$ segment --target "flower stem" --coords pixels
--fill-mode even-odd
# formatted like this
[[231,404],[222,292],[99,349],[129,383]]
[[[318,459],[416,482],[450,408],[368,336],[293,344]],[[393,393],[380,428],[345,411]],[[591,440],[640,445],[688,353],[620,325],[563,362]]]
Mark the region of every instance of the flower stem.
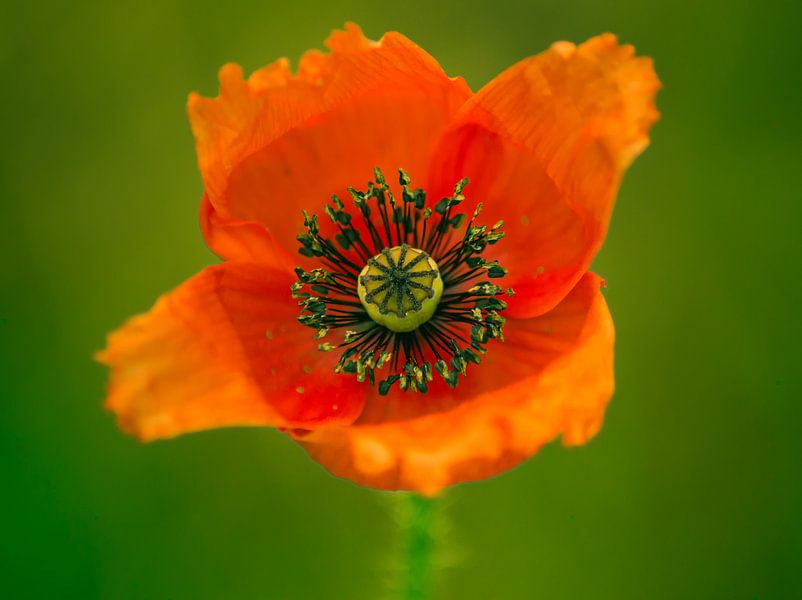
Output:
[[437,509],[436,504],[436,499],[423,497],[413,494],[408,494],[405,499],[403,526],[406,530],[406,538],[404,542],[404,573],[400,599],[405,600],[426,600],[429,596],[433,570],[432,562],[435,546],[434,527]]

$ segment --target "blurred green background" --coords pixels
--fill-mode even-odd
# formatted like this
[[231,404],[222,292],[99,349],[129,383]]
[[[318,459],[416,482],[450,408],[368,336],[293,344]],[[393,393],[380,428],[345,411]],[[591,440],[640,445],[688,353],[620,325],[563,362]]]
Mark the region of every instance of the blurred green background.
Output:
[[608,29],[653,58],[664,87],[657,102],[664,117],[653,131],[652,145],[625,178],[609,237],[594,269],[608,279],[607,297],[617,322],[617,391],[601,435],[586,447],[567,450],[554,443],[521,467],[491,481],[457,487],[446,497],[449,527],[436,599],[687,598],[762,599],[802,597],[802,419],[800,375],[800,150],[802,101],[799,2],[439,2],[189,2],[2,2],[0,9],[0,66],[3,145],[0,151],[0,368],[2,397],[0,431],[0,581],[3,598],[162,598],[373,599],[385,597],[393,572],[395,537],[393,495],[373,493],[329,476],[275,430],[218,430],[145,446],[121,434],[101,407],[106,373],[90,359],[107,332],[214,259],[202,243],[196,216],[202,187],[184,107],[188,91],[216,94],[216,71],[223,62],[238,61],[249,71],[284,54],[294,59],[347,20],[356,20],[371,38],[393,28],[409,35],[476,90],[505,67],[561,38],[578,42]]

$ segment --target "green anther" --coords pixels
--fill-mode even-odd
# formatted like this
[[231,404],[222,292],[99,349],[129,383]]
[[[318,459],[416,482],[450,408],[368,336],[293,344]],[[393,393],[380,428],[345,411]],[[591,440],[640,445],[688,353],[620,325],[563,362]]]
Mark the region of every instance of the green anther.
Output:
[[426,252],[404,244],[383,251],[369,260],[360,274],[358,282],[358,295],[369,316],[377,323],[395,332],[406,332],[413,331],[426,322],[433,316],[443,292],[443,282],[436,263]]

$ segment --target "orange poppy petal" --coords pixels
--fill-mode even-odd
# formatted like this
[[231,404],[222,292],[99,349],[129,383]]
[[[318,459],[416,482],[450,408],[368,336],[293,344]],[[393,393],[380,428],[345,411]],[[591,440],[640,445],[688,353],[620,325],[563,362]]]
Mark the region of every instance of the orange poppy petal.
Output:
[[[481,90],[462,108],[437,147],[427,186],[438,196],[445,195],[455,180],[466,175],[472,181],[466,193],[471,202],[483,201],[485,221],[505,220],[506,239],[497,247],[498,256],[510,272],[509,284],[519,293],[510,305],[509,314],[523,318],[545,313],[558,303],[585,272],[604,239],[619,183],[627,166],[648,144],[647,132],[658,116],[653,100],[660,85],[649,58],[635,57],[632,46],[618,44],[614,35],[605,34],[578,46],[565,42],[554,44],[548,51],[525,60],[505,71]],[[465,206],[469,215],[474,206]]]
[[[238,65],[225,65],[220,72],[220,95],[210,100],[191,94],[188,107],[206,192],[219,218],[257,223],[268,228],[273,237],[289,251],[295,252],[302,209],[318,212],[333,193],[347,195],[347,186],[361,186],[371,177],[374,167],[381,166],[389,175],[402,166],[413,176],[423,177],[431,147],[471,92],[462,79],[449,79],[435,60],[412,42],[398,33],[386,33],[379,42],[368,41],[357,26],[349,23],[343,31],[334,32],[326,43],[332,53],[310,51],[301,58],[297,74],[291,74],[286,58],[254,73],[245,81]],[[227,258],[243,258],[234,245],[216,248],[213,233],[219,222],[206,232],[214,249]]]
[[107,347],[97,358],[111,368],[107,407],[118,415],[121,427],[146,441],[203,429],[233,425],[262,425],[313,428],[325,423],[351,423],[361,411],[366,388],[349,377],[339,377],[332,372],[334,355],[316,351],[312,331],[295,322],[298,310],[288,291],[293,279],[290,273],[260,265],[229,262],[208,268],[161,298],[149,312],[133,318],[109,337]]
[[559,305],[545,315],[525,320],[510,320],[504,330],[508,341],[490,348],[481,365],[474,367],[454,392],[461,401],[445,405],[444,410],[406,419],[393,413],[381,417],[369,404],[358,421],[350,427],[323,427],[300,439],[310,454],[333,473],[368,486],[384,489],[407,489],[433,495],[451,484],[490,477],[514,466],[537,451],[543,445],[562,433],[565,444],[583,444],[600,429],[605,408],[613,390],[613,323],[600,289],[601,279],[588,273]]
[[268,229],[262,225],[252,221],[231,219],[223,217],[219,214],[210,201],[207,194],[203,195],[200,210],[200,221],[202,233],[209,247],[221,258],[233,258],[243,261],[262,263],[284,270],[291,269],[298,261],[297,256],[292,256],[282,246],[278,245]]

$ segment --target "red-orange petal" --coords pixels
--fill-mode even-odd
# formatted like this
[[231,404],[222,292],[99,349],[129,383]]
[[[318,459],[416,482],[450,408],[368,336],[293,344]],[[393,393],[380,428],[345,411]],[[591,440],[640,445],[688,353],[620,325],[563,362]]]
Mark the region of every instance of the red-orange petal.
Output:
[[[630,163],[648,144],[647,130],[659,118],[653,102],[659,85],[650,58],[635,57],[632,46],[618,44],[614,35],[605,34],[577,46],[566,42],[555,43],[548,51],[518,63],[493,80],[464,105],[437,146],[427,185],[436,197],[446,194],[455,180],[467,175],[472,182],[465,192],[471,202],[483,201],[485,221],[505,220],[506,239],[493,249],[510,272],[508,282],[517,292],[508,313],[522,318],[542,314],[557,304],[586,271],[604,239],[621,176]],[[468,212],[474,208],[470,202],[464,209]]]
[[109,366],[111,374],[106,407],[117,414],[121,427],[144,440],[174,436],[191,431],[234,425],[260,425],[313,428],[328,423],[349,424],[360,414],[366,388],[349,377],[339,377],[332,372],[334,355],[317,352],[312,331],[296,323],[297,305],[290,297],[291,273],[259,264],[227,263],[208,268],[161,298],[148,313],[134,317],[109,337],[106,349],[98,353],[98,359]]
[[378,165],[391,176],[399,166],[408,170],[413,177],[423,178],[432,145],[471,92],[462,79],[449,79],[435,60],[416,45],[398,33],[386,33],[379,42],[368,41],[357,26],[349,23],[343,31],[334,32],[327,42],[331,54],[311,50],[302,57],[296,75],[291,74],[286,58],[254,73],[245,81],[238,65],[227,65],[220,70],[220,96],[207,100],[193,93],[189,100],[189,115],[196,138],[198,157],[208,197],[219,220],[207,230],[207,239],[214,250],[226,258],[242,258],[235,244],[217,245],[213,230],[227,219],[260,224],[290,252],[295,252],[302,208],[317,213],[334,192],[347,197],[347,187],[364,185]]
[[505,329],[506,343],[492,345],[480,366],[474,366],[452,395],[459,395],[459,402],[443,402],[443,409],[418,416],[404,416],[395,411],[381,416],[368,404],[362,417],[351,427],[326,426],[300,439],[310,454],[334,474],[374,488],[411,490],[434,495],[448,485],[490,477],[514,466],[537,451],[544,444],[561,434],[566,444],[583,444],[600,429],[605,408],[613,392],[613,323],[600,289],[601,281],[596,275],[587,274],[558,306],[545,315],[526,320],[509,320]]
[[269,230],[265,226],[253,221],[226,218],[220,215],[209,200],[208,195],[204,193],[201,203],[199,216],[202,233],[209,247],[215,251],[222,258],[233,257],[237,260],[266,264],[284,270],[291,269],[298,261],[297,254],[293,255],[275,241]]

